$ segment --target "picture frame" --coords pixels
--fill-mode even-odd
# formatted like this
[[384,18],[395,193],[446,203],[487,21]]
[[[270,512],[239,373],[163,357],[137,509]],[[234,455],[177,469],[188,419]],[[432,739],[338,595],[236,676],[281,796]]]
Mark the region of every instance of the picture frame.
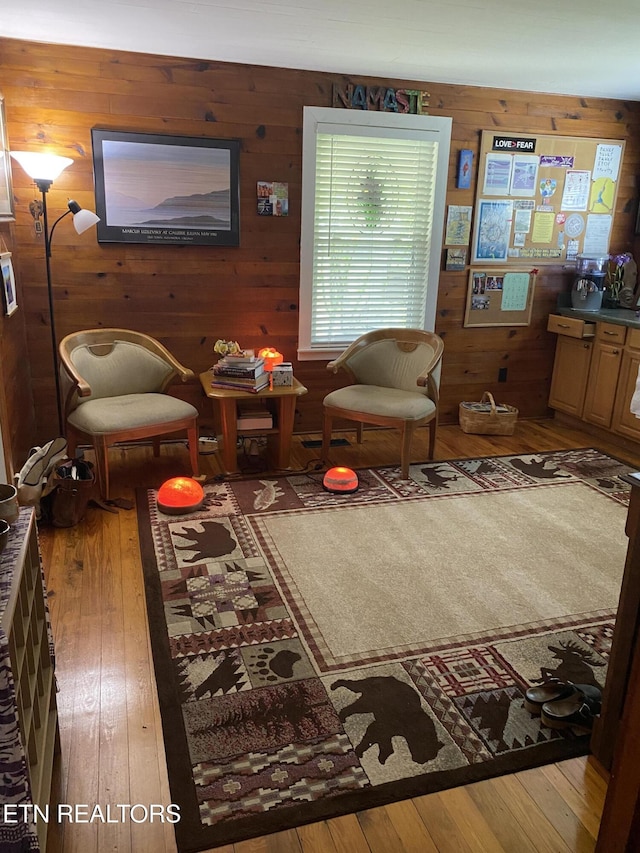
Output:
[[467,259],[467,247],[462,248],[447,248],[445,251],[445,271],[457,271],[466,269]]
[[96,129],[92,131],[92,140],[97,214],[100,218],[97,228],[98,243],[133,243],[183,245],[239,246],[239,140],[218,139]]
[[472,267],[469,271],[468,287],[464,321],[464,327],[528,326],[531,320],[537,269],[514,269],[502,267]]
[[473,151],[470,149],[461,149],[458,154],[458,164],[456,178],[456,188],[461,189],[469,189],[471,186],[471,178],[473,163]]
[[15,278],[12,264],[10,252],[5,252],[0,255],[0,268],[2,280],[2,284],[3,300],[5,315],[9,316],[17,310],[17,302]]
[[513,199],[482,198],[477,201],[476,207],[472,262],[489,262],[494,263],[507,261],[513,211]]
[[15,213],[12,180],[11,163],[6,125],[4,97],[0,96],[0,222],[4,222],[15,221]]

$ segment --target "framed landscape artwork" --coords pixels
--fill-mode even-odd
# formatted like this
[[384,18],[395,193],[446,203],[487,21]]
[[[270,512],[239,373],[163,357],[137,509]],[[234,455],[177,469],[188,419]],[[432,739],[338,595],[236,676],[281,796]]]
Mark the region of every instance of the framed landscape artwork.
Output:
[[97,242],[239,246],[239,141],[114,131],[93,129],[92,136],[97,214],[100,218],[97,228]]

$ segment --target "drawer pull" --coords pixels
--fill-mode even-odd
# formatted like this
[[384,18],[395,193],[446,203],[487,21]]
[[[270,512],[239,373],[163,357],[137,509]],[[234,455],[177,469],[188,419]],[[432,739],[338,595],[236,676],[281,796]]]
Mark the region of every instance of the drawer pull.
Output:
[[569,324],[563,324],[559,323],[557,324],[559,328],[564,328],[566,329],[570,328]]
[[605,335],[613,336],[617,336],[618,334],[618,332],[616,332],[608,330],[604,330],[603,333]]

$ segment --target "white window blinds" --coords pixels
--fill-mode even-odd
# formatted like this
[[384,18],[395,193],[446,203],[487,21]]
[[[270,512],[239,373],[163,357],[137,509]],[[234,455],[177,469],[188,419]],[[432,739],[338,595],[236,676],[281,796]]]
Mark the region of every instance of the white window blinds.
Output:
[[[316,125],[313,185],[313,210],[306,208],[312,219],[312,247],[305,253],[304,220],[303,225],[301,328],[301,354],[304,358],[305,338],[309,350],[339,351],[361,334],[372,329],[392,326],[433,329],[433,316],[427,320],[429,286],[436,296],[442,234],[443,195],[438,186],[438,171],[443,161],[441,147],[445,143],[447,163],[449,138],[442,139],[442,134],[417,131],[413,128],[362,127],[321,124]],[[419,118],[392,116],[392,120]]]

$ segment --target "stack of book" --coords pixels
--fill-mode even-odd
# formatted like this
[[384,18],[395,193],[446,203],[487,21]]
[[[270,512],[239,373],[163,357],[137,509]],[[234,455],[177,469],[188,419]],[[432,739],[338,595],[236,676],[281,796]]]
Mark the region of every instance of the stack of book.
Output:
[[234,390],[243,390],[256,393],[269,386],[269,376],[264,367],[264,359],[250,354],[241,354],[237,355],[227,355],[220,359],[212,368],[212,387],[227,388]]

